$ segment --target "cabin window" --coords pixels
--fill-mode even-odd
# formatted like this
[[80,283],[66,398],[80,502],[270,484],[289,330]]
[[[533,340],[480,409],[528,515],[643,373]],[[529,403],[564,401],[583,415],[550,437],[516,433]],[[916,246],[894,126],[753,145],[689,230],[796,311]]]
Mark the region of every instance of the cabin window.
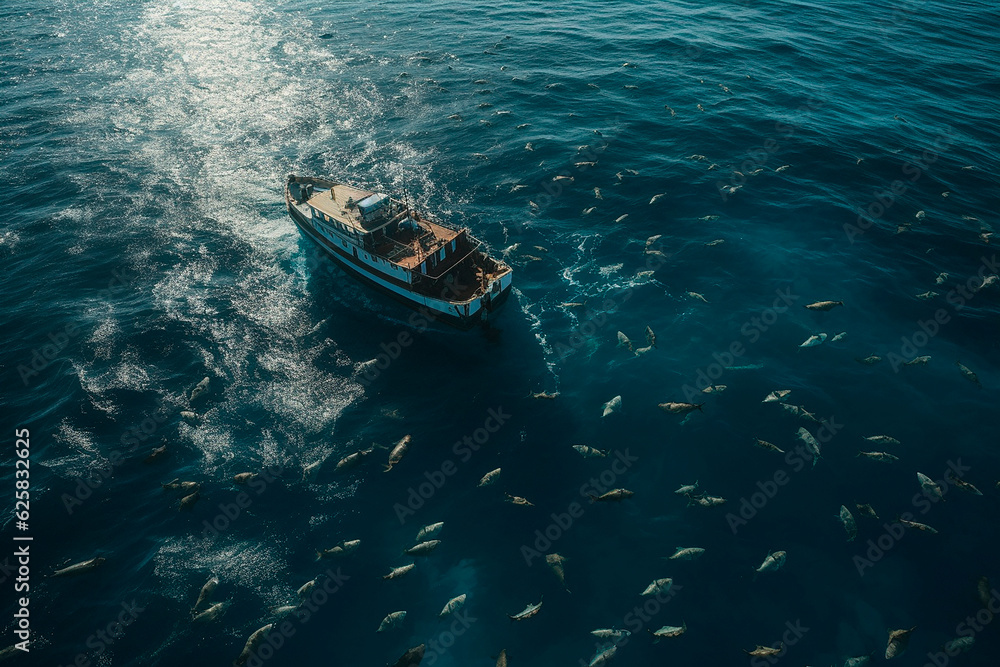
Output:
[[345,249],[347,246],[346,241],[343,241],[342,239],[342,244]]
[[452,240],[451,245],[451,250],[454,251],[455,251],[456,247],[456,240]]
[[445,257],[446,249],[444,248],[443,247],[440,251],[440,259],[442,262]]

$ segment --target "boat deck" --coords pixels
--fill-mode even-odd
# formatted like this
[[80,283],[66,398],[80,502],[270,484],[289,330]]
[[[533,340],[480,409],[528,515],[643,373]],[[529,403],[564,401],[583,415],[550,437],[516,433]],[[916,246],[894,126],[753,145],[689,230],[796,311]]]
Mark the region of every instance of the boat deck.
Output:
[[357,202],[375,193],[371,191],[364,190],[347,185],[337,184],[328,190],[318,191],[308,200],[309,204],[319,211],[360,233],[365,233],[384,224],[384,219],[366,222],[357,209],[349,210],[346,203],[350,200]]
[[419,232],[414,230],[398,231],[387,237],[385,243],[376,248],[376,253],[388,257],[395,255],[391,260],[408,270],[413,270],[442,247],[461,235],[461,230],[450,229],[423,218],[418,223],[421,228]]

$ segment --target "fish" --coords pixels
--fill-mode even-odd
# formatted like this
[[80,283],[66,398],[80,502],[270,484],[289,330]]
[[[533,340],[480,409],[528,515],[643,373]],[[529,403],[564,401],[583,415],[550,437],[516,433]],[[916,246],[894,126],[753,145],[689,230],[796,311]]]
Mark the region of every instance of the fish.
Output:
[[701,407],[705,404],[697,404],[682,402],[667,402],[658,404],[658,407],[669,414],[685,414],[696,410],[703,411]]
[[910,635],[916,627],[913,627],[908,630],[900,629],[894,630],[890,630],[885,655],[886,660],[894,658],[902,654],[905,650],[909,642]]
[[719,219],[720,216],[716,215],[706,215],[699,218],[697,218],[701,221],[713,221]]
[[624,89],[631,90],[638,90],[639,86],[631,84],[628,84],[623,86]]
[[775,170],[775,172],[780,173],[788,169],[792,165],[787,165],[778,166]]
[[982,388],[982,385],[977,376],[973,371],[964,365],[960,361],[955,363],[959,369],[961,374],[968,380],[973,383]]
[[167,455],[167,446],[162,444],[162,446],[153,448],[148,455],[144,458],[143,463],[149,464],[155,462]]
[[495,483],[500,475],[501,468],[497,468],[485,474],[479,481],[477,485],[480,487],[489,486]]
[[429,524],[421,528],[415,538],[416,543],[429,539],[433,539],[440,533],[444,526],[444,522],[437,522],[435,523]]
[[817,346],[825,342],[828,337],[826,333],[820,333],[818,334],[812,335],[799,345],[800,348],[803,348]]
[[666,194],[666,193],[655,194],[650,200],[649,203],[650,205],[654,204],[667,195]]
[[183,420],[191,425],[196,425],[202,420],[197,413],[192,411],[186,410],[182,410],[179,414]]
[[527,185],[523,184],[517,184],[513,185],[510,191],[512,193],[517,192],[523,189],[527,189],[528,187]]
[[974,288],[973,291],[977,292],[985,288],[998,284],[1000,281],[1000,276],[995,274],[991,274],[984,277],[982,283]]
[[941,285],[949,278],[949,274],[945,272],[941,272],[936,276],[935,281],[935,285]]
[[841,505],[838,517],[842,523],[847,534],[847,541],[849,542],[854,541],[857,535],[857,527],[855,519],[853,515],[845,505]]
[[727,385],[711,385],[702,390],[702,393],[711,394],[716,394],[721,393],[727,389]]
[[415,568],[415,564],[411,563],[406,565],[390,569],[390,571],[387,575],[383,575],[383,580],[390,580],[402,576],[411,571]]
[[686,632],[687,628],[686,623],[683,623],[682,626],[663,626],[659,629],[655,631],[650,630],[647,628],[654,638],[654,643],[663,638],[671,638],[680,636]]
[[669,106],[664,104],[664,108],[670,112],[671,116],[672,117],[676,116],[676,112]]
[[577,451],[583,458],[605,458],[611,450],[600,450],[581,444],[575,444],[577,445],[572,445],[573,449]]
[[253,632],[248,639],[241,653],[233,664],[238,667],[246,663],[261,642],[265,637],[274,627],[274,623],[270,623]]
[[606,667],[617,652],[618,646],[615,644],[603,650],[599,650],[594,656],[588,664],[588,667]]
[[971,483],[954,476],[946,476],[947,481],[953,484],[960,489],[974,495],[981,496],[983,495],[981,491]]
[[975,636],[964,636],[946,642],[943,647],[946,654],[950,656],[959,654],[967,651],[971,649],[975,642]]
[[653,580],[644,590],[641,594],[643,596],[665,594],[672,588],[673,582],[672,578],[662,578]]
[[682,495],[688,495],[692,494],[697,490],[698,486],[698,480],[694,484],[683,485],[676,490],[675,489],[675,494]]
[[558,175],[553,178],[553,182],[574,182],[574,177],[566,175]]
[[249,472],[237,473],[239,474],[234,475],[233,480],[235,484],[243,485],[248,483],[257,477],[256,473]]
[[189,398],[189,402],[192,403],[208,393],[210,384],[210,378],[206,376],[192,389]]
[[624,221],[624,220],[628,218],[629,214],[624,214],[615,219],[615,223],[620,223]]
[[863,667],[869,663],[870,659],[870,655],[864,655],[866,656],[861,656],[849,658],[845,661],[842,667]]
[[847,332],[845,331],[846,332],[841,332],[837,334],[831,338],[831,342],[838,342],[842,340],[847,337]]
[[879,517],[875,511],[870,504],[856,504],[856,507],[860,515],[864,517],[873,519],[878,521]]
[[181,481],[178,477],[168,483],[161,483],[161,487],[166,490],[179,490],[188,493],[192,492],[198,489],[200,485],[196,482],[188,481]]
[[411,435],[407,434],[393,447],[390,453],[387,465],[384,472],[390,471],[394,465],[398,464],[407,451],[412,439]]
[[635,494],[628,489],[620,488],[616,488],[598,496],[594,494],[588,494],[592,502],[618,502],[631,497]]
[[620,331],[618,331],[617,334],[618,343],[618,347],[625,347],[631,352],[633,351],[633,347],[631,341],[627,336],[627,335]]
[[940,486],[930,478],[919,472],[915,473],[918,481],[925,495],[932,499],[943,500],[943,492]]
[[828,311],[837,306],[844,306],[844,301],[837,301],[827,300],[825,301],[819,301],[805,305],[805,308],[816,311]]
[[591,214],[592,213],[596,210],[596,207],[589,207],[584,209],[583,208],[582,215],[586,216]]
[[336,470],[343,470],[351,468],[359,464],[373,452],[376,446],[374,444],[367,449],[359,450],[339,460],[336,466]]
[[189,495],[182,497],[179,503],[178,510],[190,510],[200,498],[200,492],[196,490]]
[[875,355],[871,355],[864,358],[859,358],[855,360],[861,363],[867,365],[872,365],[881,361],[882,361],[882,357]]
[[407,613],[406,611],[396,611],[387,615],[381,622],[376,632],[381,632],[395,629],[401,625],[405,620]]
[[292,613],[300,607],[297,605],[283,605],[271,609],[272,615],[280,617]]
[[510,495],[505,493],[506,500],[512,504],[524,506],[529,506],[533,507],[534,505],[526,499],[522,497]]
[[621,639],[631,636],[631,632],[623,629],[603,628],[591,631],[590,634],[598,639],[613,640],[616,642]]
[[563,564],[567,559],[559,554],[554,553],[552,554],[546,554],[545,559],[546,562],[554,574],[567,592],[570,592],[565,582],[565,574]]
[[704,548],[691,547],[687,548],[679,547],[675,547],[675,553],[667,558],[669,560],[694,560],[701,557],[706,552]]
[[649,325],[647,325],[644,332],[646,341],[648,346],[652,347],[656,347],[656,335]]
[[360,538],[355,540],[343,541],[339,544],[329,549],[317,551],[317,555],[316,560],[329,557],[340,557],[349,555],[358,549],[361,543]]
[[302,477],[303,481],[311,481],[315,476],[324,459],[321,459],[308,464],[303,467],[303,475]]
[[981,576],[977,581],[977,596],[980,603],[983,607],[988,607],[992,598],[992,588],[989,579],[985,576]]
[[775,445],[767,441],[758,438],[754,438],[756,446],[765,449],[779,453],[784,453],[784,450],[780,449]]
[[221,617],[225,612],[229,605],[229,602],[219,602],[209,606],[202,612],[195,614],[193,609],[192,612],[192,622],[197,623],[211,622]]
[[303,599],[309,596],[316,586],[316,578],[307,582],[300,587],[296,592],[300,599]]
[[495,667],[508,667],[508,665],[506,649],[502,649],[500,653],[497,657],[497,661]]
[[709,303],[706,298],[702,294],[691,291],[688,291],[686,294],[690,297],[701,301],[707,304]]
[[707,247],[714,247],[718,245],[725,243],[725,239],[716,239],[708,243],[703,244]]
[[810,413],[802,406],[798,406],[782,402],[781,407],[792,414],[801,418],[807,421],[810,421],[814,423],[821,423],[814,413]]
[[467,594],[462,594],[449,600],[444,606],[439,614],[439,617],[444,617],[460,610],[464,605],[467,598]]
[[418,667],[424,656],[426,648],[425,643],[418,646],[407,650],[391,667]]
[[932,534],[938,534],[938,531],[929,525],[901,518],[897,518],[897,522],[906,527],[915,529]]
[[439,540],[428,540],[420,543],[404,551],[403,554],[414,556],[426,556],[433,552],[439,545],[441,541]]
[[726,498],[704,495],[700,496],[689,496],[689,506],[693,504],[706,508],[718,506],[727,503]]
[[899,457],[886,452],[869,452],[859,451],[856,456],[864,457],[875,461],[887,463],[898,461]]
[[933,291],[927,291],[916,295],[916,299],[917,298],[924,300],[928,300],[932,299],[938,295],[938,293]]
[[926,215],[925,211],[921,210],[920,210],[916,212],[915,217],[918,220],[923,220],[926,216]]
[[705,112],[705,110],[702,104],[698,103],[696,106],[697,109],[702,112]]
[[[601,191],[599,187],[595,187],[594,189],[595,197],[598,199],[603,200],[603,195],[602,197]],[[578,163],[578,167],[579,165],[584,163]],[[597,163],[590,163],[592,165]]]
[[770,572],[774,572],[780,569],[785,565],[787,553],[779,550],[771,553],[767,556],[759,567],[755,569],[755,573]]
[[213,575],[206,582],[201,589],[195,604],[192,608],[192,614],[203,602],[207,601],[219,583],[219,579]]
[[791,390],[783,389],[785,390],[776,390],[767,395],[763,400],[762,403],[771,402],[779,402],[784,401],[791,392]]
[[813,466],[815,466],[821,456],[821,452],[819,443],[813,435],[804,428],[800,427],[797,432],[800,440],[805,444],[807,449],[813,455]]
[[890,436],[884,435],[876,435],[872,436],[866,436],[862,439],[881,445],[900,445],[900,441]]
[[768,647],[759,645],[754,649],[750,651],[743,650],[744,652],[751,656],[758,657],[766,657],[775,656],[781,653],[784,649],[784,644],[779,642],[779,648]]
[[602,407],[602,418],[608,416],[621,409],[622,401],[621,396],[619,395],[606,402]]
[[524,610],[513,615],[507,615],[513,621],[521,621],[536,615],[542,606],[542,602],[541,600],[536,604],[528,604]]
[[71,576],[81,574],[94,569],[106,561],[105,557],[95,557],[95,558],[77,563],[54,571],[50,576],[52,577]]

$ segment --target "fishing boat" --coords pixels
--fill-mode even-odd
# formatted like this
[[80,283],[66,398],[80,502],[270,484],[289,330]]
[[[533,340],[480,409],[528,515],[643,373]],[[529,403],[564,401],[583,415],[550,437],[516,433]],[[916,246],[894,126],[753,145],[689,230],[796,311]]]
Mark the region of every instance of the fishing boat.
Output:
[[435,220],[411,207],[408,202],[377,192],[322,178],[289,175],[285,189],[286,205],[290,215],[302,232],[321,247],[349,274],[399,300],[430,318],[464,329],[486,322],[509,295],[513,271],[505,262],[488,256],[481,241],[472,236],[469,230]]

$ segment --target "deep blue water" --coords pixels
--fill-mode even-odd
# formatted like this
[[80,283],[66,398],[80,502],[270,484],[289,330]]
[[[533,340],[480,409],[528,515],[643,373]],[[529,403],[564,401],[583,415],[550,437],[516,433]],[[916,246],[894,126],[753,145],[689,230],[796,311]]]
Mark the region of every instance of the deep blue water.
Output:
[[[900,665],[924,665],[978,608],[976,581],[986,575],[999,587],[997,515],[1000,285],[960,293],[997,269],[998,124],[1000,9],[988,2],[518,2],[492,6],[451,2],[10,2],[0,9],[0,134],[4,499],[13,489],[14,428],[31,432],[31,653],[10,664],[181,665],[226,665],[302,584],[331,568],[348,578],[307,620],[290,615],[293,634],[264,664],[383,665],[427,641],[426,665],[488,666],[506,648],[511,665],[575,665],[595,655],[594,628],[623,627],[637,631],[617,652],[615,665],[732,665],[750,662],[743,650],[780,641],[789,624],[810,628],[773,665],[829,665],[872,652],[881,662],[889,629],[917,627]],[[330,175],[412,197],[442,219],[468,226],[515,267],[514,293],[490,331],[412,330],[408,310],[346,279],[299,234],[284,210],[281,187],[288,172]],[[780,388],[835,430],[815,468],[751,446],[755,436],[793,451],[798,427],[820,429],[761,399]],[[423,525],[444,520],[440,547],[401,580],[382,581]],[[959,459],[982,498],[949,487],[941,504],[920,498],[917,471],[938,479]],[[940,533],[908,531],[860,575],[855,561],[905,511]],[[384,474],[385,449],[349,473],[334,470],[339,458],[375,443],[389,447],[406,433],[414,440],[402,463]],[[658,411],[657,402],[686,400],[702,373],[727,386],[688,420]],[[221,580],[212,599],[231,603],[220,620],[193,626],[188,612],[212,572]],[[1000,653],[997,625],[988,623],[956,665],[994,665]],[[547,528],[556,540],[540,549],[565,555],[567,594],[540,557],[527,564],[524,553]],[[735,534],[728,516],[777,474],[784,483]],[[643,587],[660,577],[673,577],[677,595],[637,622]],[[620,504],[587,504],[585,484],[600,476],[636,494]],[[870,502],[882,520],[858,519],[858,538],[847,543],[837,508]],[[176,478],[202,483],[202,498],[190,513],[159,483]],[[728,499],[722,508],[689,507],[673,490],[697,479],[702,491]],[[570,444],[626,452],[636,460],[619,476],[608,459],[581,459]],[[197,426],[180,419],[195,383],[212,378]],[[94,638],[132,601],[143,609],[113,642]],[[446,600],[467,592],[468,627],[436,618]],[[315,550],[357,537],[362,546],[348,558],[315,562]],[[57,567],[99,556],[107,562],[80,577],[46,579]],[[510,416],[476,451],[454,444],[481,435],[492,408]],[[4,647],[13,643],[13,575],[4,574]],[[267,468],[281,473],[259,488],[236,487],[232,475]],[[638,358],[616,344],[619,330],[641,347],[649,324],[658,347]],[[383,371],[378,356],[402,331],[414,338]],[[399,508],[433,479],[444,483],[401,521]],[[653,644],[645,630],[685,622],[687,634]],[[787,550],[785,569],[753,577],[766,554]],[[708,549],[699,562],[665,561],[679,545]],[[859,450],[888,450],[900,459],[887,465],[855,457]],[[375,633],[383,616],[406,609],[402,628]],[[506,617],[541,599],[539,615],[516,624]],[[549,526],[575,502],[582,509],[567,529]],[[801,307],[825,298],[846,302],[827,313]],[[812,333],[847,338],[800,350]],[[501,466],[498,485],[477,489],[480,476]],[[602,419],[602,404],[618,394],[622,411]],[[862,436],[891,434],[900,445],[872,445]],[[534,508],[503,503],[505,492],[529,498]],[[977,373],[981,388],[960,375],[957,360]],[[560,394],[552,401],[525,398],[542,389]],[[164,445],[166,457],[144,464],[151,449]],[[924,366],[900,367],[916,355],[932,356]],[[319,462],[317,475],[303,481],[303,466]],[[19,533],[10,515],[2,539]]]

